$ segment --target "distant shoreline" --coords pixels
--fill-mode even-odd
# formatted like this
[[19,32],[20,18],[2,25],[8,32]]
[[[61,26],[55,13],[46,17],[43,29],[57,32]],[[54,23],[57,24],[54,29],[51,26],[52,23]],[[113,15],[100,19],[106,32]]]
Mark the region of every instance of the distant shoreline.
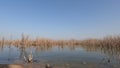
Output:
[[101,45],[110,46],[108,45],[113,46],[120,46],[120,35],[116,36],[108,36],[101,39],[94,39],[90,38],[92,39],[80,40],[71,39],[69,40],[55,40],[42,38],[30,39],[28,35],[26,35],[22,34],[20,39],[14,40],[7,40],[3,37],[4,38],[0,39],[0,45],[31,45],[35,46],[40,45],[49,45],[47,46],[52,45]]

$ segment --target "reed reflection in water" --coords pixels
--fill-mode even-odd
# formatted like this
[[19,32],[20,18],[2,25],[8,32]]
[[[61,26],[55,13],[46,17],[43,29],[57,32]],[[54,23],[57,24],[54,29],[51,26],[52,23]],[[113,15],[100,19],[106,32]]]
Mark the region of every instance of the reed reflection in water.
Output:
[[98,63],[98,64],[102,62],[115,64],[119,64],[120,58],[120,48],[111,46],[108,47],[108,46],[89,45],[51,45],[47,46],[49,45],[34,46],[26,45],[27,46],[19,45],[0,45],[0,63],[25,63],[24,58],[25,57],[27,57],[32,51],[33,58],[33,62],[36,63],[44,62],[47,63],[59,64],[68,63],[77,64],[81,63],[85,64],[87,62],[94,63]]

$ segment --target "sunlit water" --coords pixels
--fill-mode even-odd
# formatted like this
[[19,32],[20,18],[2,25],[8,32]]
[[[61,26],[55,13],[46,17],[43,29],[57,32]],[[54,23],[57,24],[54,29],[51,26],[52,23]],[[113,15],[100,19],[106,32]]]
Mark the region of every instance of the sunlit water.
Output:
[[120,57],[119,52],[120,54],[120,51],[117,51],[117,49],[111,48],[112,49],[108,48],[104,48],[92,46],[91,47],[89,46],[83,46],[79,45],[75,46],[70,45],[62,46],[26,46],[21,45],[17,46],[11,45],[0,45],[0,64],[8,64],[17,63],[21,63],[25,62],[24,60],[24,56],[29,56],[27,55],[32,54],[33,56],[33,63],[42,63],[40,62],[48,63],[54,65],[68,65],[74,68],[74,67],[79,68],[81,64],[82,65],[88,65],[86,64],[91,65],[89,64],[94,65],[94,64],[96,65],[100,65],[105,66],[109,68],[111,67],[112,68],[119,68]]

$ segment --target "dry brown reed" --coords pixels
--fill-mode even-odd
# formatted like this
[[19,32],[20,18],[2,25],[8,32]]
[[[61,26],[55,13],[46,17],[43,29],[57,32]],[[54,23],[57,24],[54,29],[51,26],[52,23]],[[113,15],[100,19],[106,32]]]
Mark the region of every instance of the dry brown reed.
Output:
[[55,45],[89,45],[104,46],[109,46],[107,47],[111,46],[116,47],[120,47],[120,36],[109,36],[102,39],[93,39],[79,40],[72,39],[68,40],[55,40],[42,38],[30,39],[28,35],[26,35],[22,34],[21,39],[15,40],[7,40],[3,37],[0,41],[0,45],[35,45],[33,46],[40,45],[48,45],[46,46]]

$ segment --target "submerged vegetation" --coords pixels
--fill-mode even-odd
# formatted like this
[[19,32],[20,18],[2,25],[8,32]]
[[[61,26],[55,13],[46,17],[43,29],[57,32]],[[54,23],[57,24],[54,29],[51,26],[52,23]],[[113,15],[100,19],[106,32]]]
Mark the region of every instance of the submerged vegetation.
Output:
[[26,35],[22,34],[21,39],[11,40],[7,40],[4,38],[0,39],[0,45],[34,45],[32,46],[41,45],[89,45],[93,46],[91,45],[102,46],[107,46],[110,47],[108,46],[116,47],[120,47],[120,36],[111,36],[105,37],[101,39],[93,39],[79,40],[72,39],[68,40],[55,40],[42,38],[30,39],[28,35]]

